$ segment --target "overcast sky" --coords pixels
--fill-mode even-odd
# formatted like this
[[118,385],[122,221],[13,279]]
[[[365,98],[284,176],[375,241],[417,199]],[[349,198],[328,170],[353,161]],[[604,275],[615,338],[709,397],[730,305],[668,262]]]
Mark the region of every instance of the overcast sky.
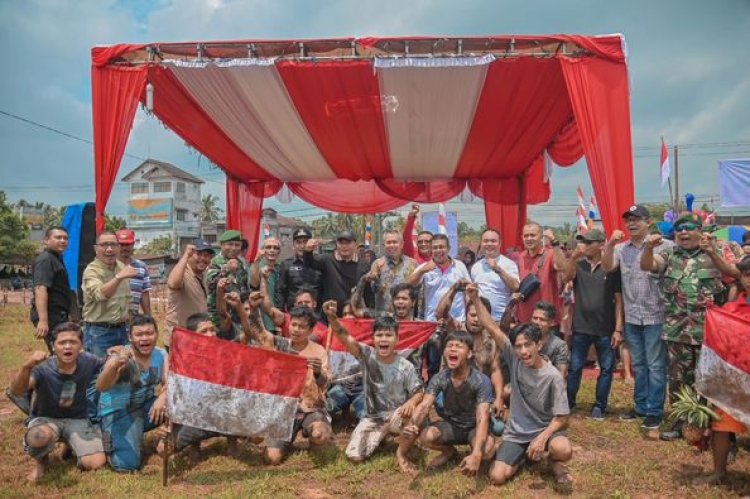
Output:
[[[90,47],[97,45],[136,42],[263,38],[304,38],[385,35],[462,35],[566,33],[587,34],[623,33],[628,44],[632,100],[632,119],[637,199],[647,201],[667,200],[658,182],[659,136],[664,135],[669,144],[684,144],[680,158],[681,190],[718,205],[717,159],[750,156],[750,0],[638,0],[611,2],[592,0],[540,1],[477,1],[381,0],[377,2],[267,0],[263,1],[198,0],[116,1],[4,1],[0,2],[0,41],[5,59],[0,84],[0,187],[13,202],[21,198],[60,205],[93,200],[93,146],[13,119],[2,113],[10,113],[88,140],[92,137],[90,91]],[[136,158],[153,157],[171,163],[207,179],[203,192],[223,196],[223,176],[158,122],[139,111],[118,179],[141,162]],[[592,191],[584,163],[554,172],[551,203],[531,212],[539,220],[555,225],[574,220],[575,187],[580,183],[588,195]],[[283,205],[271,199],[266,205],[308,220],[320,213],[299,202]],[[126,188],[118,181],[107,211],[124,216],[126,209]],[[483,209],[478,204],[461,208],[461,215],[471,224],[483,223]]]

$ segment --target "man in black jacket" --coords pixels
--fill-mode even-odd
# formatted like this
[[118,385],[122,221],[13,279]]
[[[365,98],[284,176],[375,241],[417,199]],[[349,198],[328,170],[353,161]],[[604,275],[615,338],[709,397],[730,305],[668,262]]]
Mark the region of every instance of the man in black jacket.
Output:
[[295,297],[300,289],[309,289],[314,291],[317,296],[321,296],[322,291],[321,280],[321,272],[305,264],[304,259],[305,246],[312,236],[311,232],[304,228],[294,230],[293,239],[294,256],[283,261],[279,268],[279,274],[273,299],[275,307],[282,311],[287,311],[294,307]]
[[323,298],[319,302],[333,300],[337,302],[339,307],[338,314],[341,315],[344,303],[348,301],[352,293],[352,289],[356,286],[362,276],[369,271],[369,265],[365,262],[359,261],[356,249],[356,237],[350,230],[344,230],[336,238],[336,249],[332,255],[317,255],[312,252],[318,247],[318,241],[311,239],[306,244],[303,260],[305,265],[322,272]]

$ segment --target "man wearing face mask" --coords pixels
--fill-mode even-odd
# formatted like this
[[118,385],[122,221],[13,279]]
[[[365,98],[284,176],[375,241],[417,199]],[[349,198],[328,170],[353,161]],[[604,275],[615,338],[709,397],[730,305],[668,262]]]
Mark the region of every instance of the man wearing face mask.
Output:
[[[695,370],[703,341],[706,309],[714,304],[716,298],[724,289],[721,279],[721,273],[738,277],[736,268],[722,260],[713,242],[701,234],[702,224],[698,215],[686,214],[674,222],[675,246],[654,253],[654,247],[661,243],[661,235],[653,234],[646,237],[645,248],[641,257],[641,269],[659,274],[661,287],[665,300],[665,322],[662,336],[667,345],[668,361],[668,389],[671,402],[683,385],[693,386],[695,379]],[[660,436],[663,440],[674,440],[681,437],[681,427],[676,425],[669,431],[662,432]]]
[[294,307],[295,298],[299,290],[304,288],[312,290],[316,296],[321,296],[321,272],[305,265],[303,258],[306,244],[312,238],[312,234],[307,228],[300,228],[295,230],[292,237],[293,241],[294,256],[283,261],[279,267],[274,298],[274,306],[282,311],[287,311]]
[[341,315],[343,305],[350,297],[353,289],[364,274],[368,272],[368,265],[359,259],[357,254],[356,237],[352,231],[344,230],[336,238],[336,249],[332,255],[317,255],[312,252],[319,246],[316,240],[310,239],[306,244],[303,260],[305,265],[321,272],[321,278],[324,290],[323,297],[319,302],[333,300],[337,302],[339,307],[338,314]]

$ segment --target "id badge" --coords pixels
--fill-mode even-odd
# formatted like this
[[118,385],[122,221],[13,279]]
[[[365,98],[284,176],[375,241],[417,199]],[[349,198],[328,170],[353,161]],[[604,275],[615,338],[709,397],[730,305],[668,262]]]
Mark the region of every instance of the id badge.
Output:
[[70,381],[70,380],[63,383],[59,403],[59,407],[66,408],[71,407],[73,404],[77,387],[75,381]]

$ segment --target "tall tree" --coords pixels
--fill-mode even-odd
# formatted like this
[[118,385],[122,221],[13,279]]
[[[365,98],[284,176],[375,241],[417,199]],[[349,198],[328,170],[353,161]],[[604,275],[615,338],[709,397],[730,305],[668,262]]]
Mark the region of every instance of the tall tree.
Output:
[[218,207],[218,197],[212,194],[208,194],[202,197],[201,204],[200,220],[203,222],[208,222],[210,223],[218,221],[223,211],[222,209]]
[[0,191],[0,262],[4,263],[8,262],[23,261],[23,263],[29,263],[27,258],[31,253],[29,243],[34,244],[27,240],[29,232],[28,228],[21,218],[16,214],[8,203],[4,191]]
[[115,231],[125,228],[127,224],[125,219],[120,217],[115,216],[106,214],[105,217],[105,230],[114,232]]
[[154,255],[175,254],[173,238],[167,234],[154,239],[140,248],[135,252],[139,255]]

